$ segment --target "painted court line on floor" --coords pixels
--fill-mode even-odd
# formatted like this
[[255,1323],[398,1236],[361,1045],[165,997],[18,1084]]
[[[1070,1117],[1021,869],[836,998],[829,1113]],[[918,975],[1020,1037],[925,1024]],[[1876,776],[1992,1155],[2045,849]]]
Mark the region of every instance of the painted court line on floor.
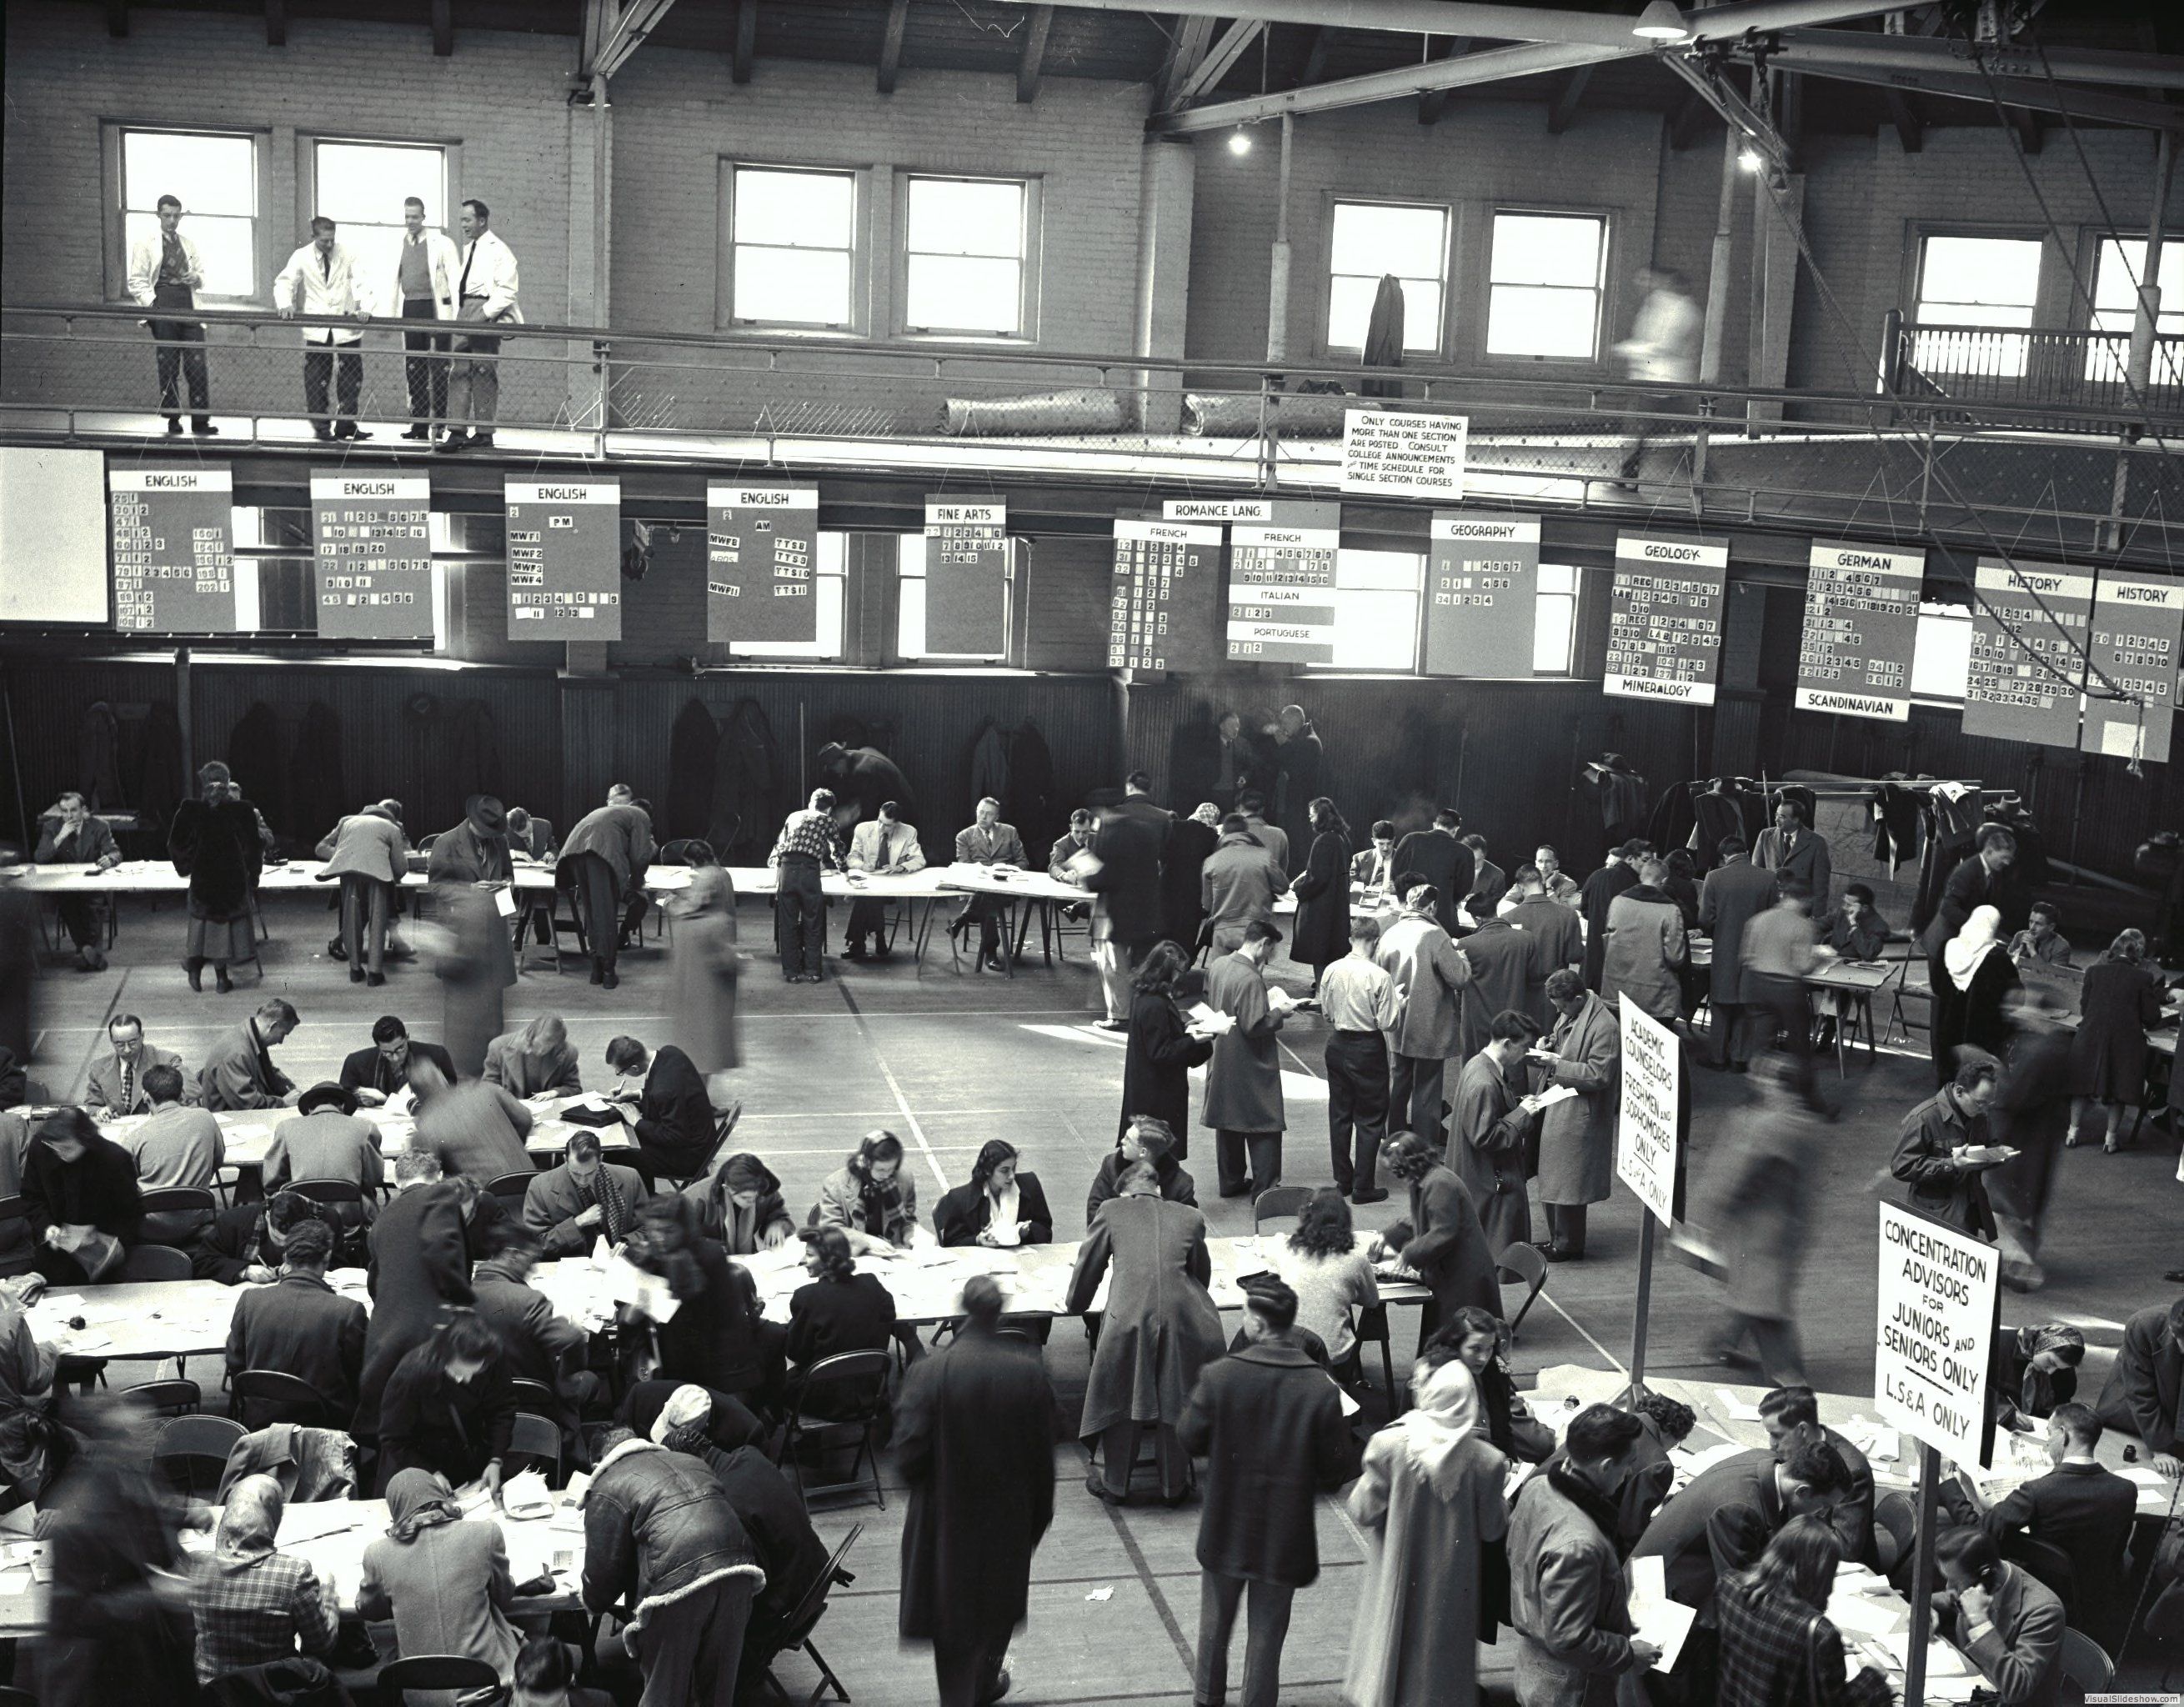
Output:
[[950,1183],[896,1076],[880,1051],[850,989],[838,979],[834,986],[852,1017],[857,1021],[861,1035],[872,1054],[939,1186],[944,1191]]

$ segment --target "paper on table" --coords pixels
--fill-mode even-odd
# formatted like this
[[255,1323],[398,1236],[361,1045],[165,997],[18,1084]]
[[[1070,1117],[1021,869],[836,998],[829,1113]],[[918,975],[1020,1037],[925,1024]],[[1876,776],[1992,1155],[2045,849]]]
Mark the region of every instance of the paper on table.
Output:
[[1661,1650],[1651,1669],[1665,1672],[1674,1668],[1696,1618],[1696,1610],[1667,1598],[1663,1559],[1656,1555],[1631,1560],[1632,1587],[1629,1607],[1635,1639],[1648,1643]]
[[1725,1415],[1731,1420],[1756,1421],[1760,1420],[1761,1413],[1757,1405],[1747,1403],[1737,1398],[1731,1390],[1726,1387],[1717,1387],[1717,1395],[1724,1408]]
[[610,1257],[606,1270],[610,1295],[616,1302],[633,1304],[656,1324],[671,1321],[681,1305],[664,1279],[639,1271],[623,1256]]
[[[1925,1672],[1929,1680],[1970,1676],[1971,1669],[1961,1654],[1952,1645],[1942,1640],[1929,1640]],[[1907,1630],[1876,1634],[1875,1641],[1889,1655],[1895,1670],[1907,1671],[1912,1634]]]
[[2142,1465],[2126,1465],[2118,1472],[2126,1479],[2146,1487],[2165,1489],[2168,1485],[2165,1480],[2159,1472]]
[[1673,1448],[1669,1455],[1675,1467],[1695,1477],[1724,1460],[1751,1449],[1736,1442],[1725,1442],[1696,1451],[1687,1448]]
[[549,1516],[553,1510],[553,1497],[543,1474],[534,1470],[524,1471],[505,1481],[502,1491],[502,1504],[508,1515],[519,1521]]
[[1857,1593],[1838,1592],[1830,1598],[1826,1615],[1842,1632],[1880,1637],[1896,1629],[1900,1615],[1895,1608]]

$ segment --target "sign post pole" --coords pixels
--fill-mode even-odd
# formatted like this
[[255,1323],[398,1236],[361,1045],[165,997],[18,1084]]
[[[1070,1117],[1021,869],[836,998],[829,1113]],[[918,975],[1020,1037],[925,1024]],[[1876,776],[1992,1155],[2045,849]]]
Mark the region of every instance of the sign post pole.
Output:
[[1630,1366],[1630,1383],[1625,1398],[1633,1407],[1645,1393],[1644,1377],[1646,1354],[1656,1224],[1650,1213],[1642,1219]]
[[1616,1161],[1617,1172],[1649,1211],[1643,1220],[1632,1346],[1631,1383],[1626,1397],[1632,1404],[1642,1395],[1656,1222],[1672,1226],[1680,1134],[1678,1122],[1682,1066],[1680,1043],[1674,1032],[1631,1002],[1627,995],[1619,999],[1622,1049],[1622,1067]]
[[1938,1485],[1942,1463],[1941,1454],[1931,1444],[1923,1444],[1920,1452],[1920,1477],[1914,1569],[1910,1599],[1913,1621],[1903,1701],[1913,1704],[1924,1701],[1928,1643],[1930,1639],[1931,1600]]

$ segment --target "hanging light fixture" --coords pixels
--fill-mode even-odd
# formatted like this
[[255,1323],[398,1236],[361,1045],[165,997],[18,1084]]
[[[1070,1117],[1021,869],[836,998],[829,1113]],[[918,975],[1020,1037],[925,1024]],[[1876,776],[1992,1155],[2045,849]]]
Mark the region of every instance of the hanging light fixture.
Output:
[[1240,157],[1248,154],[1253,147],[1252,138],[1247,128],[1240,126],[1228,138],[1228,147],[1232,154]]
[[1651,0],[1631,27],[1633,35],[1647,40],[1677,43],[1690,39],[1692,33],[1674,0]]

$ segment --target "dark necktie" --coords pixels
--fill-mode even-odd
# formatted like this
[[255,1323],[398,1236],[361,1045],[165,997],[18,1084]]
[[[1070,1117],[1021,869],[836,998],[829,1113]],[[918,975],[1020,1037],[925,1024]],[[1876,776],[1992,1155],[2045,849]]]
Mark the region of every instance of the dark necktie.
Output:
[[459,283],[458,295],[459,298],[467,294],[467,282],[476,249],[476,243],[474,240],[465,249],[461,273]]
[[321,251],[322,277],[330,282],[331,270],[331,258],[330,252]]

